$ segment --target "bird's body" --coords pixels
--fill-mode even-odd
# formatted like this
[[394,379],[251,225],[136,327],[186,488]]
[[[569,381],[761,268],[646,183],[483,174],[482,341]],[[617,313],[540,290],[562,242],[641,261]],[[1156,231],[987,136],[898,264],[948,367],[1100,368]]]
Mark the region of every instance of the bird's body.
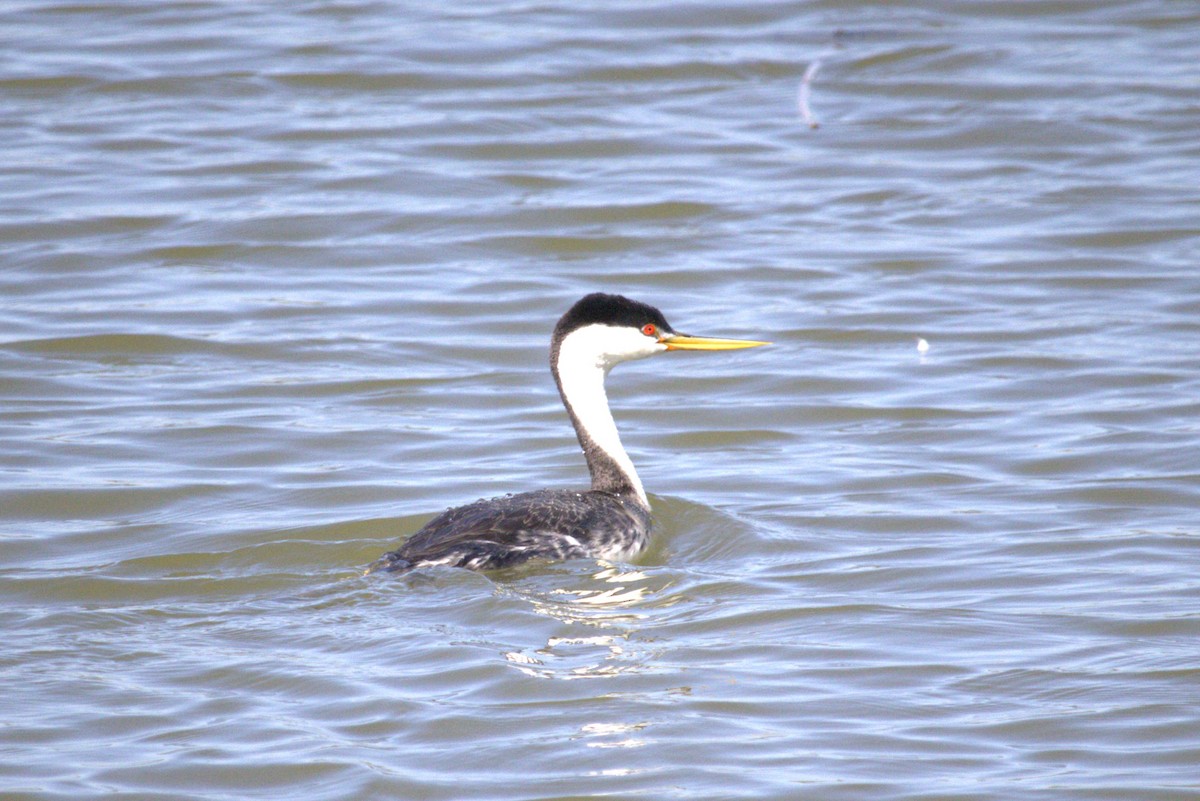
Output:
[[447,511],[430,521],[397,549],[384,555],[368,569],[394,571],[437,565],[486,570],[512,566],[532,559],[557,560],[583,557],[627,559],[640,552],[648,540],[651,524],[649,502],[634,468],[622,446],[606,398],[603,379],[614,364],[672,350],[727,350],[767,344],[742,340],[708,339],[676,334],[658,309],[623,297],[596,293],[582,298],[558,321],[551,342],[551,369],[588,464],[592,480],[592,489],[579,491],[548,489],[476,501]]
[[482,500],[451,509],[433,519],[403,544],[402,548],[383,557],[386,569],[403,569],[417,566],[446,565],[476,570],[503,568],[533,559],[560,560],[582,557],[628,559],[643,549],[650,532],[650,509],[635,498],[593,491],[546,489]]

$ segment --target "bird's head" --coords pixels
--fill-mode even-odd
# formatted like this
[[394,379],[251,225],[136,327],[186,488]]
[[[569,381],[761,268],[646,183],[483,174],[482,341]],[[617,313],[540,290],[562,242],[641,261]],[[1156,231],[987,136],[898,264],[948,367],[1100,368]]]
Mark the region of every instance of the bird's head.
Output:
[[678,333],[669,324],[660,310],[647,304],[618,295],[592,293],[577,301],[557,323],[553,338],[556,354],[566,350],[572,358],[592,363],[606,371],[618,363],[676,350],[720,351],[757,347],[770,343],[757,341],[699,337]]

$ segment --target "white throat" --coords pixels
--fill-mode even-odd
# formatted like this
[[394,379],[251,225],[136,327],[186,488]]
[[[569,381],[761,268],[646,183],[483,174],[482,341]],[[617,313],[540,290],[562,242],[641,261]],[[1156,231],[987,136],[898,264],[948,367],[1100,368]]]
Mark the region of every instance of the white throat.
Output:
[[604,382],[608,372],[614,365],[623,361],[645,357],[666,350],[664,346],[634,330],[630,331],[599,325],[591,325],[573,331],[561,342],[555,366],[565,401],[574,415],[581,429],[622,471],[642,503],[649,507],[648,499],[632,462],[622,445],[608,402]]

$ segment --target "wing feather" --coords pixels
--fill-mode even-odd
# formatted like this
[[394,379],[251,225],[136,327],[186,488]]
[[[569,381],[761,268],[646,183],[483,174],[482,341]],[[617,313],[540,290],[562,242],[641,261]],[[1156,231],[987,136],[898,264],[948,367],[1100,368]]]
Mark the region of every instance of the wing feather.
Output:
[[431,520],[396,550],[384,555],[370,570],[403,570],[422,565],[442,564],[477,569],[491,569],[508,566],[536,558],[563,559],[603,555],[609,552],[627,553],[639,549],[649,531],[649,514],[641,507],[612,494],[590,491],[542,490],[482,500],[449,510]]

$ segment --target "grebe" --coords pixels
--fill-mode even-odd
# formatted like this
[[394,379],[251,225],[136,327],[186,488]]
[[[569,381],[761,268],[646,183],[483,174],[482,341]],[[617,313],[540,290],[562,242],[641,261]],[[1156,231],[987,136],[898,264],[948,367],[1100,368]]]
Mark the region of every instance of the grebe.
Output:
[[396,550],[383,555],[366,570],[402,571],[424,566],[445,565],[481,571],[506,567],[534,559],[557,560],[584,557],[625,560],[640,552],[646,544],[651,526],[649,501],[633,465],[621,443],[605,394],[604,381],[609,370],[618,363],[676,350],[716,351],[749,348],[769,344],[757,341],[693,337],[675,332],[657,308],[619,295],[596,293],[583,297],[558,321],[551,339],[550,366],[561,397],[576,432],[591,475],[591,490],[547,489],[481,500],[448,510],[425,525]]

